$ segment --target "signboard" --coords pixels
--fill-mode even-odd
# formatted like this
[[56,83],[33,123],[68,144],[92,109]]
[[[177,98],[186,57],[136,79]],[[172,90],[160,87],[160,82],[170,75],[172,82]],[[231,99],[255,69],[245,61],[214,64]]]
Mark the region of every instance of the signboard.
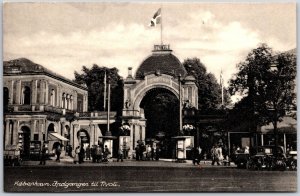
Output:
[[177,143],[177,148],[180,149],[184,149],[184,140],[178,140]]

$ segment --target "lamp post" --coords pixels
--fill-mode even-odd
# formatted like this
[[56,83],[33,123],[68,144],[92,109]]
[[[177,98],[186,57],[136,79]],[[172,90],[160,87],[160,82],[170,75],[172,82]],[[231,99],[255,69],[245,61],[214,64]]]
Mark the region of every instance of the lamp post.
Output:
[[107,97],[108,101],[107,106],[107,127],[106,136],[110,136],[112,135],[110,131],[110,77],[108,74],[107,80],[108,86],[108,88],[107,95],[108,93]]
[[178,75],[179,89],[179,131],[178,135],[180,135],[182,132],[182,102],[181,98],[182,100],[181,95],[182,97],[181,92],[181,74]]

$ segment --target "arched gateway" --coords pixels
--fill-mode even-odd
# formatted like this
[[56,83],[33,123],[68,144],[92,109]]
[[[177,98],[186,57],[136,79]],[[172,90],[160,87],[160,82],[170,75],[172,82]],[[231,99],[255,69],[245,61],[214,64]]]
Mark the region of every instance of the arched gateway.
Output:
[[[155,45],[151,55],[144,60],[137,70],[134,77],[132,73],[132,68],[128,68],[128,75],[124,82],[124,105],[122,117],[123,124],[129,124],[130,128],[130,135],[126,137],[129,141],[129,149],[131,153],[134,150],[139,140],[146,141],[152,140],[156,138],[148,138],[156,135],[158,138],[161,134],[163,138],[166,134],[169,136],[176,136],[180,128],[179,125],[180,117],[179,110],[179,104],[180,102],[182,107],[184,103],[189,103],[190,106],[198,108],[198,92],[194,77],[192,76],[188,76],[184,67],[180,62],[177,57],[173,55],[169,45]],[[146,109],[151,110],[150,104],[156,103],[154,99],[158,102],[160,101],[159,97],[164,97],[163,100],[169,100],[175,105],[170,105],[164,109],[155,111],[158,115],[147,115]],[[174,121],[170,123],[170,127],[163,127],[163,119],[159,120],[159,116],[166,117]],[[150,121],[157,124],[150,126]],[[171,130],[159,130],[161,129],[173,129]],[[155,132],[151,134],[147,132]],[[151,120],[146,118],[153,118]],[[171,127],[176,125],[177,127]]]

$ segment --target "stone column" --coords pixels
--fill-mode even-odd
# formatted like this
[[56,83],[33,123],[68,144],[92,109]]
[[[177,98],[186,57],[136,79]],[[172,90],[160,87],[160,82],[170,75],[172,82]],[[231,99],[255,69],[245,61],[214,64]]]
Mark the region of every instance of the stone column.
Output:
[[41,104],[45,104],[45,82],[46,81],[42,80],[40,82],[40,102]]
[[73,149],[75,149],[79,144],[78,138],[77,137],[77,133],[79,126],[77,123],[75,126],[74,124],[73,137],[73,147],[74,145]]
[[21,104],[21,80],[17,80],[16,83],[17,81],[16,95],[16,104]]
[[60,107],[61,101],[61,94],[60,96],[61,92],[60,93],[61,89],[60,85],[57,85],[56,97],[56,101],[55,106]]
[[13,104],[14,96],[13,97],[14,93],[14,81],[12,80],[10,84],[9,95],[9,104]]
[[77,110],[77,93],[78,92],[74,91],[74,95],[73,102],[76,104],[73,104],[74,108],[73,108],[76,112]]
[[31,86],[32,92],[32,98],[31,102],[32,104],[36,104],[37,98],[37,80],[32,80],[32,86],[31,84],[32,88]]
[[13,137],[13,143],[12,141],[13,145],[17,145],[19,140],[18,135],[19,126],[19,122],[20,121],[16,120],[14,122],[13,133],[12,131]]
[[6,149],[6,146],[9,145],[9,141],[10,129],[10,121],[9,120],[5,120],[6,124],[5,129],[5,138],[4,145],[5,143],[4,149]]
[[133,137],[133,126],[134,126],[131,122],[130,125],[130,142],[129,140],[130,144],[129,147],[130,145],[130,149],[128,153],[128,157],[131,157],[132,159],[133,149],[134,151]]
[[92,124],[90,126],[90,146],[94,145],[95,143],[95,126],[96,125]]
[[145,126],[142,126],[142,140],[145,140],[145,135],[146,129],[145,131]]
[[72,147],[74,150],[73,138],[74,134],[73,136],[74,129],[74,125],[72,124],[70,124],[70,139],[69,144],[73,146]]
[[46,106],[48,103],[49,97],[48,93],[49,95],[49,85],[48,81],[45,80],[45,98],[46,96],[45,101]]

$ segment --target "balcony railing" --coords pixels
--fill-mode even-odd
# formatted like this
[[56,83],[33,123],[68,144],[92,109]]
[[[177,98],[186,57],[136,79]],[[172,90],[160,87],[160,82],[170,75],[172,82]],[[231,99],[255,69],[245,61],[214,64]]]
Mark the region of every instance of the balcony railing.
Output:
[[63,110],[64,109],[51,106],[46,106],[48,105],[44,106],[44,111],[56,113],[61,114],[63,114]]
[[[107,112],[103,111],[96,111],[94,112],[82,112],[77,114],[79,114],[78,117],[93,118],[107,118]],[[116,112],[110,112],[110,117],[112,117],[112,118],[116,116]]]

